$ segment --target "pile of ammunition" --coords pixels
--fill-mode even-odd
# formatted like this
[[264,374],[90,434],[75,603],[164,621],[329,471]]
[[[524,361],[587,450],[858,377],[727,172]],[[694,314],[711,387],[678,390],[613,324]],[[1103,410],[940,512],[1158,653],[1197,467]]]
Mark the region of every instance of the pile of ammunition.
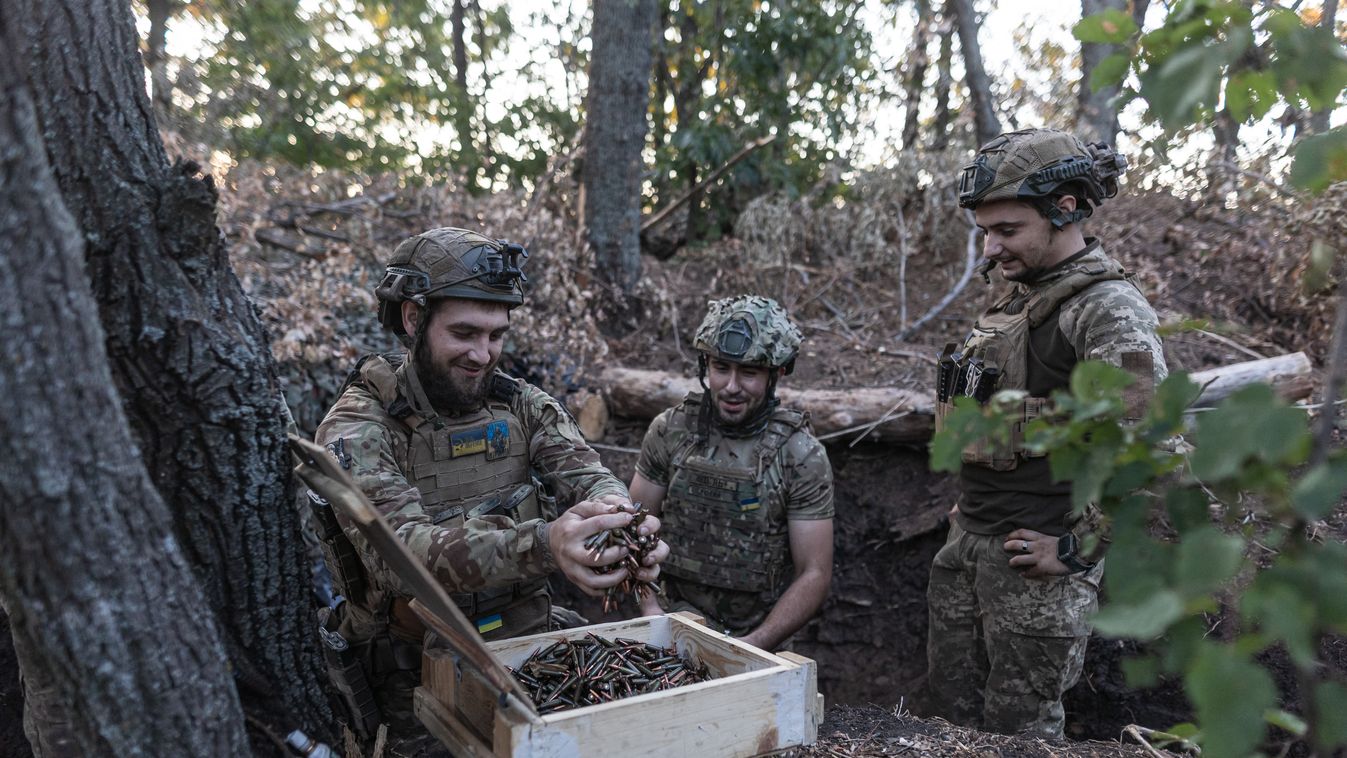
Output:
[[634,508],[634,517],[625,528],[604,530],[591,537],[583,544],[595,558],[608,547],[625,546],[629,552],[622,560],[616,563],[596,568],[599,573],[610,573],[624,567],[630,571],[628,577],[618,585],[606,590],[603,603],[603,613],[609,613],[616,609],[621,599],[628,595],[635,594],[637,598],[644,598],[648,592],[659,593],[657,584],[637,580],[636,575],[645,559],[658,545],[658,537],[654,535],[639,535],[638,529],[649,513],[640,503],[634,503],[629,506],[614,506],[614,512]]
[[626,697],[669,689],[710,679],[708,668],[680,656],[674,648],[664,648],[630,639],[618,638],[611,640],[589,633],[582,639],[560,641],[534,652],[516,669],[508,669],[524,686],[541,713],[598,704]]
[[980,404],[985,404],[996,390],[1003,372],[995,362],[995,355],[982,350],[971,353],[960,352],[956,343],[947,343],[937,358],[937,401],[943,403],[952,402],[953,397],[964,396],[972,397]]

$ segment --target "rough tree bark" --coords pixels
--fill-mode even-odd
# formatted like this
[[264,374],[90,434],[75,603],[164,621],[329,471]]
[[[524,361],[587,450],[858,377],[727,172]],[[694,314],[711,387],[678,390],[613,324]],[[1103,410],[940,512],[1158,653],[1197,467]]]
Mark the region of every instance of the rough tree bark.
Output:
[[976,17],[973,6],[973,0],[951,0],[950,5],[954,9],[957,28],[975,120],[975,127],[978,145],[985,144],[1003,131],[992,100],[990,79],[984,67],[978,36],[980,23]]
[[[1116,137],[1120,128],[1117,112],[1112,103],[1120,91],[1120,87],[1116,85],[1103,87],[1096,91],[1090,86],[1090,78],[1097,65],[1106,57],[1118,51],[1118,46],[1098,43],[1081,43],[1081,78],[1078,96],[1078,136],[1088,142],[1100,141],[1116,147]],[[1086,17],[1112,9],[1126,12],[1129,0],[1081,0],[1082,16]]]
[[929,66],[929,48],[933,24],[931,0],[916,0],[915,7],[917,17],[911,50],[908,60],[909,68],[905,88],[906,105],[902,138],[903,149],[911,149],[916,146],[919,130],[919,109],[927,70]]
[[601,276],[624,292],[633,289],[640,276],[640,227],[642,171],[649,99],[653,33],[657,13],[655,0],[595,0],[589,83],[586,106],[585,159],[581,176],[586,194],[585,222]]
[[[9,45],[0,45],[0,235],[9,245],[0,264],[0,297],[6,304],[0,347],[7,359],[0,368],[0,397],[7,430],[0,438],[0,596],[6,607],[30,705],[46,715],[32,745],[39,755],[240,755],[248,750],[243,717],[218,632],[210,616],[201,613],[205,600],[171,525],[171,515],[141,462],[109,370],[102,331],[81,256],[84,239],[62,202],[39,140],[40,127]],[[0,17],[6,42],[15,41],[8,7]]]
[[151,481],[173,516],[173,532],[203,590],[205,606],[176,618],[176,624],[199,624],[211,616],[219,627],[244,711],[279,734],[299,727],[312,735],[330,738],[333,732],[312,619],[309,568],[293,498],[284,432],[288,414],[281,398],[267,338],[253,306],[230,268],[223,239],[214,219],[217,192],[195,164],[168,162],[144,88],[132,17],[125,0],[0,0],[0,18],[6,19],[5,40],[24,61],[52,174],[84,238],[86,266],[105,336],[111,374]]

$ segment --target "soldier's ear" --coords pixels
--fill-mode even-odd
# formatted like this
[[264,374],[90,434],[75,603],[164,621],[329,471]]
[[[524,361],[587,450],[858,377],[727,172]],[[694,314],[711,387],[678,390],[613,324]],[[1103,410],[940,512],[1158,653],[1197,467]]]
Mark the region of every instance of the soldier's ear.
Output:
[[1061,210],[1063,214],[1068,214],[1076,210],[1077,206],[1077,197],[1067,194],[1057,198],[1055,202],[1056,206]]
[[409,301],[403,301],[401,304],[401,313],[404,330],[408,336],[415,337],[418,328],[422,310],[417,304]]

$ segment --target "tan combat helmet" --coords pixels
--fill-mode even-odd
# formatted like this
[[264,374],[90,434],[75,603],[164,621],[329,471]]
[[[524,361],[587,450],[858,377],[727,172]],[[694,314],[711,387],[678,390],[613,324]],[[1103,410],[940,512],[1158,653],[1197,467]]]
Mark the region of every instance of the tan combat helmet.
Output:
[[[1068,133],[1050,129],[1030,129],[1001,134],[980,149],[974,161],[963,169],[959,186],[959,206],[972,209],[985,202],[1016,199],[1031,203],[1058,229],[1092,215],[1094,206],[1118,193],[1118,179],[1127,169],[1127,159],[1103,143],[1085,144]],[[1064,214],[1054,203],[1055,198],[1067,193],[1077,197],[1077,210]]]
[[802,342],[802,333],[789,319],[784,309],[774,299],[758,296],[744,295],[710,302],[706,316],[696,333],[694,343],[696,348],[706,356],[742,364],[786,369],[786,374],[793,370],[795,358]]
[[522,246],[502,240],[494,240],[472,231],[447,227],[429,230],[399,243],[388,263],[385,275],[375,290],[381,323],[405,341],[407,337],[402,324],[401,303],[408,300],[425,308],[432,298],[457,298],[505,303],[512,308],[524,302],[524,284],[527,280],[520,267],[529,254]]

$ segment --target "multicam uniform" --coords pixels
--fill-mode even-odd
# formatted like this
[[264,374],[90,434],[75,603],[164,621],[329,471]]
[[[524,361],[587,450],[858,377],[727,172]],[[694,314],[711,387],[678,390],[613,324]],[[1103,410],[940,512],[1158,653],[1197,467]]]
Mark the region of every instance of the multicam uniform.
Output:
[[[966,451],[960,478],[962,497],[947,543],[934,560],[928,593],[930,620],[928,648],[932,710],[953,721],[1008,733],[1027,732],[1051,738],[1062,737],[1063,717],[1061,698],[1080,676],[1089,632],[1087,618],[1096,608],[1102,561],[1086,572],[1029,580],[1009,565],[1003,546],[1006,534],[1020,527],[1057,537],[1079,528],[1072,513],[1069,482],[1053,482],[1046,457],[1031,457],[1025,450],[979,447]],[[1027,389],[1026,419],[1033,417],[1053,390],[1067,387],[1072,368],[1081,360],[1102,360],[1118,366],[1149,365],[1152,375],[1139,377],[1141,387],[1162,380],[1167,373],[1153,308],[1095,241],[1089,240],[1086,249],[1039,276],[1031,285],[1018,284],[980,318],[964,348],[998,351],[1008,370],[1000,389]]]
[[[554,568],[532,478],[536,475],[564,505],[612,494],[626,499],[627,487],[600,464],[598,455],[586,445],[575,422],[554,399],[532,385],[496,372],[490,395],[480,410],[452,418],[432,413],[411,364],[374,355],[361,362],[354,380],[329,412],[315,435],[350,473],[403,542],[449,591],[486,639],[508,637],[546,630],[550,603],[543,579]],[[416,683],[423,629],[408,609],[397,578],[352,525],[341,526],[363,563],[364,581],[337,576],[348,596],[340,635],[364,653],[367,673],[384,716],[396,726],[410,726],[410,690]]]
[[636,468],[642,477],[668,490],[660,512],[662,536],[672,551],[661,569],[672,610],[687,609],[701,613],[713,627],[741,636],[760,625],[793,578],[793,562],[789,547],[788,521],[832,519],[834,515],[831,469],[823,446],[812,435],[806,415],[777,407],[759,432],[736,438],[702,416],[703,396],[693,392],[681,404],[660,414],[648,428]]

